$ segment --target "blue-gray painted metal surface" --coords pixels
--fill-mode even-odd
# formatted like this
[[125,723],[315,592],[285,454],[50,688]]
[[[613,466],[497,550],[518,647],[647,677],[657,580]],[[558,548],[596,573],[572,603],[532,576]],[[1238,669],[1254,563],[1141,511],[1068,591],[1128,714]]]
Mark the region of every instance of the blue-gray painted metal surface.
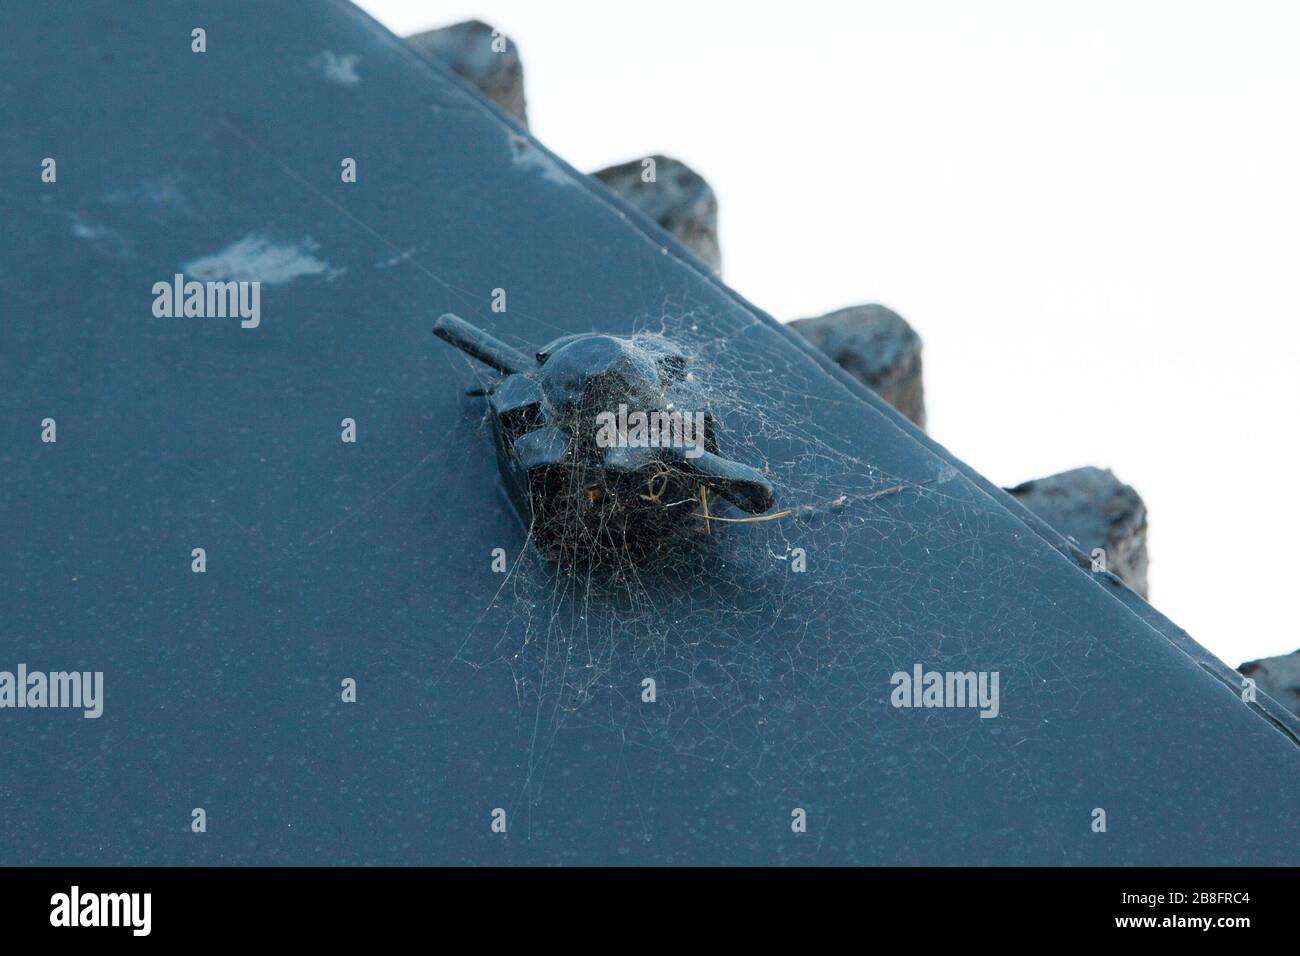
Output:
[[[1197,864],[1298,862],[1296,724],[1265,699],[1245,703],[1231,671],[1121,585],[1087,570],[1055,534],[722,284],[664,232],[555,158],[495,109],[345,2],[49,5],[4,8],[0,179],[0,669],[104,671],[103,717],[62,710],[0,710],[0,863],[828,863]],[[575,576],[536,556],[502,494],[481,400],[463,396],[485,373],[429,335],[436,316],[452,310],[518,347],[575,332],[661,331],[694,352],[729,445],[766,465],[788,519],[710,525],[667,560],[605,580]],[[153,285],[176,275],[261,279],[260,319],[155,317]],[[1000,714],[891,706],[891,674],[924,669],[1000,673]],[[41,182],[42,158],[57,159],[57,182]],[[207,811],[207,832],[190,832],[194,807]],[[346,677],[357,680],[357,703],[339,700]],[[357,442],[340,441],[342,419],[356,420]],[[57,442],[40,441],[44,418],[57,421]],[[190,570],[194,547],[206,549],[206,573]],[[206,29],[206,53],[191,51],[193,28]],[[791,832],[794,809],[807,811],[807,833]],[[356,159],[357,182],[341,181],[343,159]],[[507,553],[507,573],[492,571],[493,548]],[[507,833],[491,832],[495,808],[506,811]],[[1094,808],[1106,810],[1107,832],[1093,833]],[[491,311],[494,289],[506,289],[506,312]]]

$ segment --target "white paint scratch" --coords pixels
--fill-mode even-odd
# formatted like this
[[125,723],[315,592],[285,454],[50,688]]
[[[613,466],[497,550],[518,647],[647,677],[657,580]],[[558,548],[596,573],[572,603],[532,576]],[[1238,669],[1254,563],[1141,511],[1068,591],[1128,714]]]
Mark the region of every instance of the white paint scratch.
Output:
[[195,259],[185,264],[182,271],[197,280],[244,281],[258,281],[269,285],[289,282],[301,276],[323,275],[330,281],[344,270],[333,270],[328,264],[311,254],[319,247],[309,237],[296,244],[277,244],[261,235],[251,233],[231,245],[213,254]]
[[575,185],[574,179],[548,154],[533,144],[529,139],[514,132],[509,132],[515,166],[539,173],[548,181],[559,185],[570,186]]
[[343,86],[358,86],[361,79],[356,71],[356,65],[361,59],[358,54],[339,55],[329,51],[325,51],[313,59],[313,64],[327,80]]
[[416,254],[416,248],[412,247],[396,255],[376,263],[376,268],[380,269],[389,268],[411,259]]
[[114,235],[112,230],[107,227],[94,225],[88,225],[79,221],[74,221],[72,228],[73,234],[78,238],[92,240],[108,238]]

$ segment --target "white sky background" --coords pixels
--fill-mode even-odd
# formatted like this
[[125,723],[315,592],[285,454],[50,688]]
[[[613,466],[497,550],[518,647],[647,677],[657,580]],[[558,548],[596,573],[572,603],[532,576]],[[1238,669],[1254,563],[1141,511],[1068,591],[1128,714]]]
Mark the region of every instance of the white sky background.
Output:
[[1299,572],[1291,550],[1300,533],[1292,482],[1300,348],[1300,4],[1252,2],[826,2],[776,3],[538,0],[361,0],[360,5],[400,36],[477,16],[520,44],[532,130],[555,152],[584,171],[658,152],[681,158],[706,177],[719,196],[724,279],[756,305],[785,320],[864,302],[886,303],[907,318],[925,339],[925,385],[931,435],[1002,486],[1086,464],[1110,467],[1143,495],[1149,508],[1152,602],[1230,664],[1300,648],[1292,601]]

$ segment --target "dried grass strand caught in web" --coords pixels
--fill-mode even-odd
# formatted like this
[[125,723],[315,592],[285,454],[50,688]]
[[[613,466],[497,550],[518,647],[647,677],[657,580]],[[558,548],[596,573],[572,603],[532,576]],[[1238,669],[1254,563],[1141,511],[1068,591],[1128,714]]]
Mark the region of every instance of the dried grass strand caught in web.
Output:
[[[707,529],[709,521],[718,521],[732,523],[746,523],[778,520],[792,515],[814,513],[820,509],[815,505],[802,505],[771,514],[757,515],[735,518],[711,515],[706,512],[702,514],[696,513],[695,517],[704,519]],[[900,492],[906,489],[908,485],[897,485],[863,496],[862,500],[868,501]],[[829,509],[838,509],[846,503],[848,496],[842,495],[832,501],[825,507]]]

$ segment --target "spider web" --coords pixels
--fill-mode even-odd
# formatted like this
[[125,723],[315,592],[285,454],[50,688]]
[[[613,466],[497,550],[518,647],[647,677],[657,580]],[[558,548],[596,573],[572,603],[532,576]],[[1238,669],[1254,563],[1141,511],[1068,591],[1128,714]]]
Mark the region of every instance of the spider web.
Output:
[[[671,783],[672,767],[683,758],[738,769],[776,795],[798,781],[838,786],[854,776],[866,740],[888,777],[907,764],[896,737],[901,724],[885,721],[890,674],[916,664],[917,632],[952,615],[968,596],[935,593],[927,573],[898,554],[925,555],[916,545],[942,537],[936,547],[961,548],[961,560],[996,580],[1003,571],[980,542],[993,529],[988,506],[961,492],[956,469],[936,460],[931,474],[888,473],[828,427],[801,375],[779,366],[771,348],[756,348],[750,336],[771,333],[761,321],[719,337],[720,317],[682,295],[636,318],[629,331],[665,336],[689,354],[691,372],[703,386],[718,428],[720,454],[763,470],[778,492],[773,512],[756,521],[731,508],[697,520],[650,557],[603,555],[599,566],[576,566],[548,559],[526,541],[526,529],[504,547],[513,560],[454,661],[476,669],[507,669],[513,681],[528,755],[519,800],[530,808],[545,798],[553,746],[567,728],[593,728],[616,735],[622,752],[649,754],[656,771],[628,784],[646,800]],[[932,748],[957,770],[978,759],[966,735],[992,729],[968,712],[930,711],[920,736],[910,730],[909,747]],[[926,665],[968,670],[983,658],[968,636],[933,630]],[[490,424],[485,411],[473,429],[447,449],[448,457],[493,453]],[[1072,682],[1028,646],[1016,650],[1016,665],[1042,681],[1068,688]],[[1002,607],[986,624],[1013,632],[1026,628],[1027,609]],[[1034,789],[1027,766],[1006,778],[1008,791],[1027,799]],[[809,701],[835,701],[839,718],[831,723]],[[994,732],[1030,733],[1012,717]],[[855,558],[865,538],[878,560]],[[482,387],[494,377],[467,360]],[[880,671],[880,681],[864,687],[863,671]],[[961,545],[950,540],[954,522],[965,531]],[[860,401],[846,393],[841,401],[871,414]],[[1067,692],[1056,706],[1073,706]]]

